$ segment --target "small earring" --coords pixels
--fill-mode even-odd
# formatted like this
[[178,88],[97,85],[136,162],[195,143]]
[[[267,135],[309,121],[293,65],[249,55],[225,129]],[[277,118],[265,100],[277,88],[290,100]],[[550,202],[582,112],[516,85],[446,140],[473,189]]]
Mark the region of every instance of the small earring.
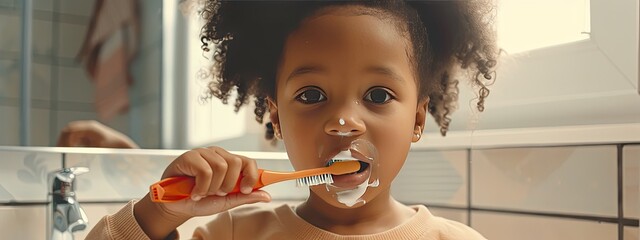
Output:
[[420,140],[422,131],[420,130],[422,130],[420,126],[416,126],[416,129],[415,129],[413,142],[416,142]]
[[282,139],[282,136],[281,131],[278,124],[274,124],[274,136],[278,139]]

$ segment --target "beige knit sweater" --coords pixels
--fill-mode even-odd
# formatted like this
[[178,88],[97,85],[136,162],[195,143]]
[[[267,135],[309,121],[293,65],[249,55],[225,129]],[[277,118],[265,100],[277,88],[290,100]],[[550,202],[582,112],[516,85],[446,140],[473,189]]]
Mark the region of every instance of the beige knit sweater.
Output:
[[[318,228],[308,223],[296,215],[292,206],[284,204],[275,208],[268,208],[261,206],[251,206],[243,207],[219,214],[209,223],[196,229],[192,238],[205,240],[222,239],[331,239],[351,240],[390,239],[394,240],[401,239],[437,240],[487,240],[474,230],[463,224],[432,215],[427,208],[421,205],[411,206],[417,212],[410,220],[392,229],[379,233],[368,235],[338,235]],[[111,240],[130,239],[149,239],[138,225],[133,215],[133,200],[117,213],[103,217],[90,232],[86,239],[107,239]],[[169,239],[178,238],[176,231]]]

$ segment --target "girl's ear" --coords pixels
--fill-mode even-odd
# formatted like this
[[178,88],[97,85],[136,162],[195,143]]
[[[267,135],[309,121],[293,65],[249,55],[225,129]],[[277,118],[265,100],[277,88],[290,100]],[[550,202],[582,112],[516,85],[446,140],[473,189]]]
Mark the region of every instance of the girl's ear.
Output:
[[278,109],[276,103],[269,97],[268,96],[267,100],[269,111],[269,116],[270,120],[274,125],[278,124],[279,125]]
[[282,135],[279,122],[278,109],[276,103],[271,98],[267,98],[268,105],[269,109],[269,117],[272,125],[273,131],[274,136],[278,139],[282,139]]
[[424,130],[424,127],[426,123],[426,118],[429,100],[429,96],[424,99],[419,101],[416,110],[416,116],[412,141],[417,142],[421,137]]

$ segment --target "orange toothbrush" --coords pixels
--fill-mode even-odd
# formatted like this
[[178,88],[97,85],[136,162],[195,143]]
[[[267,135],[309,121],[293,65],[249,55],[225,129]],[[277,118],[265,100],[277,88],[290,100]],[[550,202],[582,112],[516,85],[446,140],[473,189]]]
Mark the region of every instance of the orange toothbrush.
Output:
[[[283,181],[297,179],[297,186],[310,186],[327,183],[332,183],[333,179],[331,175],[341,175],[355,172],[360,169],[360,163],[357,161],[339,161],[327,167],[303,170],[294,172],[278,172],[259,169],[258,174],[259,178],[257,183],[253,186],[253,190],[259,189],[267,185]],[[164,179],[150,186],[151,198],[153,202],[173,202],[189,198],[192,190],[195,185],[195,178],[188,176],[179,176]],[[240,182],[242,178],[240,176],[234,188],[230,193],[236,193],[240,192]]]

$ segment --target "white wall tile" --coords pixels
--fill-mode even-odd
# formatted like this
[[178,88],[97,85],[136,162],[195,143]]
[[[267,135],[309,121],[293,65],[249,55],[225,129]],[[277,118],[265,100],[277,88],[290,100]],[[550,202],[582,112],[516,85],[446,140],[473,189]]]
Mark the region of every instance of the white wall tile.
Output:
[[441,217],[468,225],[468,211],[466,210],[448,209],[446,208],[428,207],[429,210],[433,215]]
[[34,19],[32,23],[32,50],[34,54],[51,55],[52,53],[52,34],[54,26],[54,22],[48,21],[36,20]]
[[81,0],[64,0],[60,1],[60,13],[70,14],[84,16],[90,16],[93,12],[93,8],[96,1],[92,0],[93,1]]
[[143,148],[160,148],[160,139],[161,129],[160,122],[161,118],[160,114],[161,104],[158,99],[157,101],[150,101],[143,104],[130,106],[130,111],[127,113],[130,120],[127,124],[130,124],[128,131],[129,136]]
[[640,217],[640,200],[639,196],[640,184],[640,145],[627,145],[623,147],[623,202],[624,210],[623,217],[637,218],[636,219]]
[[[102,121],[102,123],[106,125],[123,133],[125,133],[130,137],[132,137],[131,132],[131,128],[134,127],[130,124],[132,123],[131,116],[131,109],[130,112],[119,115],[116,116],[108,121]],[[140,144],[135,138],[134,141],[138,144],[143,148],[152,148]],[[156,129],[156,131],[160,131],[158,130]]]
[[12,8],[16,7],[17,3],[16,0],[0,0],[0,6],[5,7]]
[[33,3],[33,8],[34,10],[51,11],[53,10],[53,5],[54,1],[50,0],[34,0]]
[[639,236],[640,236],[639,232],[638,227],[624,227],[624,240],[638,240],[640,239]]
[[542,240],[567,240],[571,239],[588,240],[613,240],[618,239],[618,235],[617,224],[605,223],[599,223],[594,221],[590,221],[567,219],[506,214],[502,214],[482,212],[472,212],[471,217],[471,226],[483,235],[485,238],[493,240]]
[[46,64],[40,64],[34,63],[30,66],[32,67],[31,92],[31,98],[33,99],[49,101],[51,100],[51,66]]
[[31,146],[50,146],[51,137],[57,137],[55,136],[50,136],[50,110],[46,109],[32,109],[31,114],[31,121],[30,128],[31,132],[30,141]]
[[[39,205],[37,206],[4,206],[0,207],[0,232],[2,232],[2,239],[46,239],[47,233],[47,225],[51,224],[46,213],[50,210],[48,205]],[[76,232],[74,234],[75,239],[84,239],[90,230],[103,216],[117,212],[125,204],[80,204],[85,211],[89,220],[89,224],[85,230]]]
[[467,207],[467,152],[463,150],[459,151],[411,151],[402,169],[394,181],[392,188],[392,195],[401,202],[416,203],[436,204]]
[[4,106],[0,105],[0,124],[0,132],[3,134],[0,134],[0,145],[11,146],[20,144],[20,119],[19,121],[20,112],[19,107],[15,106]]
[[19,52],[21,44],[20,38],[20,26],[21,28],[20,18],[19,14],[11,15],[0,14],[0,32],[2,33],[2,37],[0,37],[0,45],[3,51],[8,51]]
[[88,26],[89,25],[83,25],[63,23],[59,23],[60,33],[59,31],[58,52],[60,57],[75,58],[79,51],[82,46]]
[[[18,104],[21,94],[21,74],[20,76],[21,66],[19,60],[0,60],[0,97],[5,98],[14,98]],[[32,63],[32,72],[31,98],[39,100],[50,100],[50,90],[51,68],[49,65]]]
[[22,152],[12,151],[0,151],[0,156],[2,156],[2,168],[0,168],[0,202],[10,202],[14,201],[23,202],[42,202],[46,201],[49,190],[48,183],[48,173],[61,168],[62,162],[61,154],[55,153]]
[[0,231],[2,234],[2,239],[46,239],[46,229],[47,217],[45,209],[46,209],[46,205],[39,206],[21,206],[17,207],[11,206],[0,206]]
[[477,207],[537,211],[577,214],[596,215],[617,217],[617,150],[615,146],[591,146],[584,147],[515,148],[511,149],[476,150],[472,151],[472,206]]
[[65,101],[85,103],[89,103],[93,104],[95,102],[94,85],[89,78],[86,72],[83,68],[69,67],[58,67],[58,101]]
[[0,60],[0,97],[5,98],[18,98],[20,93],[20,86],[21,82],[20,77],[20,63],[16,60]]
[[140,40],[142,48],[147,48],[153,46],[153,44],[157,44],[162,36],[162,24],[156,24],[160,21],[162,21],[162,2],[153,0],[146,0],[140,1],[141,11],[141,24],[146,27],[141,28],[141,40]]
[[150,52],[143,53],[139,53],[139,57],[134,60],[132,67],[132,72],[134,79],[131,88],[135,94],[134,98],[140,98],[154,96],[159,99],[161,86],[162,58],[162,52],[160,47],[147,50]]

